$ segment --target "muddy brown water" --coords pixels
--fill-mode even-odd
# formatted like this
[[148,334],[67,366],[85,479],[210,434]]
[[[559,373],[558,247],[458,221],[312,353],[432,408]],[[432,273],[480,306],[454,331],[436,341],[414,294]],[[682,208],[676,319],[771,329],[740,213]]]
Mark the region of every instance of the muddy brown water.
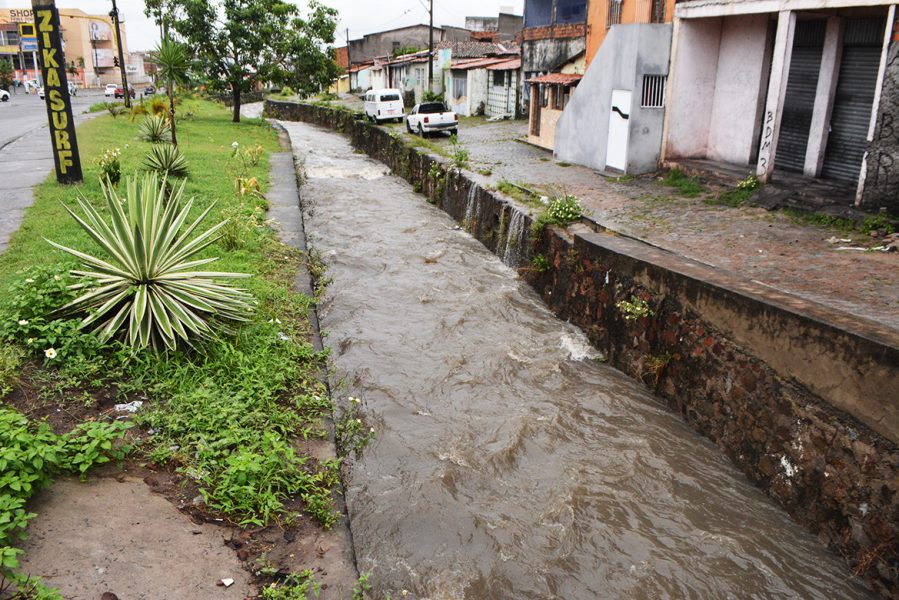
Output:
[[868,598],[869,592],[838,559],[754,488],[713,445],[692,431],[639,384],[594,359],[596,355],[578,330],[554,317],[531,290],[510,269],[382,165],[354,152],[342,137],[305,124],[283,123],[292,136],[296,156],[305,164],[307,180],[302,190],[308,235],[327,261],[332,282],[320,312],[338,375],[346,383],[337,393],[360,397],[366,419],[377,431],[377,439],[350,466],[346,493],[359,569],[371,572],[374,598],[401,597],[401,589],[418,599],[771,598]]

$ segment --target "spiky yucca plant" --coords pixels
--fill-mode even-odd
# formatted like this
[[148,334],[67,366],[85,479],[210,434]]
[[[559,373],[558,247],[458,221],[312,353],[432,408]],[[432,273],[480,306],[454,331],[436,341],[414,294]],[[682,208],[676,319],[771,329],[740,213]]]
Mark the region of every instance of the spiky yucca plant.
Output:
[[71,274],[82,280],[71,288],[85,293],[58,311],[60,315],[86,313],[81,327],[95,326],[93,331],[101,341],[107,341],[123,329],[123,339],[138,350],[148,346],[174,348],[182,341],[190,344],[193,339],[211,337],[229,322],[246,321],[256,302],[248,292],[219,281],[250,276],[246,274],[195,270],[212,262],[218,258],[191,259],[218,239],[218,232],[227,222],[222,222],[195,237],[191,237],[214,206],[209,207],[186,227],[194,199],[182,203],[183,183],[168,193],[166,182],[154,174],[146,174],[140,179],[132,177],[127,180],[124,198],[119,196],[111,185],[103,183],[106,208],[111,217],[110,223],[84,198],[77,199],[83,217],[66,207],[72,216],[109,257],[104,259],[48,241],[53,246],[78,258],[86,270],[73,270]]
[[186,177],[188,173],[187,161],[178,147],[170,144],[162,144],[153,147],[148,155],[145,157],[144,164],[149,170],[155,172],[162,178],[170,178],[175,177],[179,178]]
[[159,143],[165,141],[170,135],[170,128],[164,116],[151,116],[147,117],[141,125],[140,130],[140,134],[143,139],[152,143]]

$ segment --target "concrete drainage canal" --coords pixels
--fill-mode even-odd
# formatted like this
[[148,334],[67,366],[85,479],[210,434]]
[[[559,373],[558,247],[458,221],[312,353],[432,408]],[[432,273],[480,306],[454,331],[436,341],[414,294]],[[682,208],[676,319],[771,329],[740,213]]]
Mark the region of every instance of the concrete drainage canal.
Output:
[[[284,122],[307,176],[302,191],[307,233],[328,266],[331,282],[319,311],[336,368],[338,401],[360,397],[363,417],[378,433],[373,442],[349,462],[346,496],[360,572],[371,572],[372,597],[445,599],[744,598],[869,598],[867,587],[851,575],[846,566],[749,483],[711,443],[697,435],[637,383],[603,364],[578,329],[556,319],[516,273],[379,163],[355,153],[343,137],[306,124]],[[506,231],[522,235],[511,218]]]

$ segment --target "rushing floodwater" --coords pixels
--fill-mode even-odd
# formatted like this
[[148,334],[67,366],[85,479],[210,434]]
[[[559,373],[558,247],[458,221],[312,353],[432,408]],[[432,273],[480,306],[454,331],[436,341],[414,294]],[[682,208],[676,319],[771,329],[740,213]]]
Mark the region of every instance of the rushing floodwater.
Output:
[[285,123],[309,177],[302,191],[311,241],[323,253],[333,279],[321,314],[338,372],[347,381],[343,393],[363,398],[364,413],[377,430],[378,438],[351,467],[346,495],[360,571],[370,571],[376,599],[407,589],[417,599],[774,598],[865,598],[868,592],[843,565],[753,487],[714,446],[690,430],[638,384],[596,361],[579,330],[556,319],[516,274],[396,177],[385,176],[385,167],[355,153],[342,137],[303,124]]

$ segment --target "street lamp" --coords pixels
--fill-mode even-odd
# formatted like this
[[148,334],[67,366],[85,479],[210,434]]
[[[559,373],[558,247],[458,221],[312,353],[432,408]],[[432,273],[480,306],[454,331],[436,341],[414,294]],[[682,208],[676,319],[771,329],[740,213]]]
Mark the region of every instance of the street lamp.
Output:
[[119,12],[116,4],[116,0],[112,0],[112,9],[108,15],[113,19],[115,30],[118,55],[118,59],[122,82],[125,107],[131,108],[130,95],[130,91],[128,85],[121,38],[119,16]]

